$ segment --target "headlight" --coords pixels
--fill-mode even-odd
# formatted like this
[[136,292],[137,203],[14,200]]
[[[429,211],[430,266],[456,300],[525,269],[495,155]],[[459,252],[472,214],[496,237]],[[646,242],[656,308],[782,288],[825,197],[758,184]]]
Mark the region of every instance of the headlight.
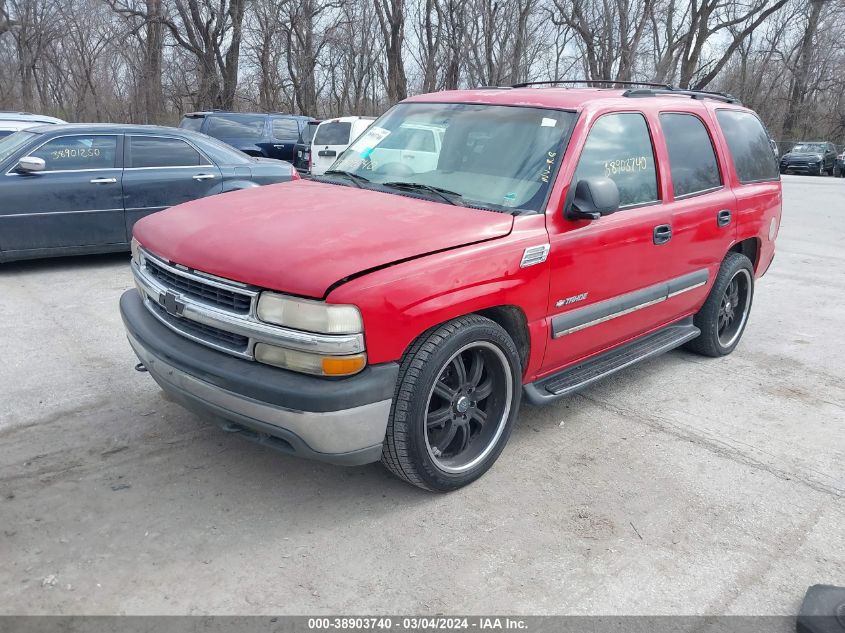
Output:
[[347,376],[355,374],[362,370],[366,365],[366,357],[365,353],[347,356],[328,356],[284,348],[264,343],[256,343],[254,350],[255,359],[261,362],[293,371],[323,376]]
[[351,305],[333,305],[318,301],[299,299],[270,292],[262,292],[258,302],[257,312],[260,319],[266,322],[303,331],[326,334],[354,334],[363,332],[362,319],[358,307]]
[[139,242],[133,237],[130,244],[131,258],[136,264],[140,264],[139,257]]

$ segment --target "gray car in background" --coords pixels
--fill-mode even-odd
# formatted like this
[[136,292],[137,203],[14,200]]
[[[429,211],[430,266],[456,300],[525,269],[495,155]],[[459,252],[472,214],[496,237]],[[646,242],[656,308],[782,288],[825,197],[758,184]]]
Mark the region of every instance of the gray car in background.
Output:
[[291,164],[281,161],[251,157],[213,138],[185,130],[164,127],[102,124],[43,125],[18,132],[0,140],[0,261],[128,250],[134,223],[142,217],[180,203],[224,192],[299,179]]
[[18,131],[29,128],[41,125],[47,125],[64,124],[65,121],[51,116],[13,111],[0,111],[0,139],[4,138]]

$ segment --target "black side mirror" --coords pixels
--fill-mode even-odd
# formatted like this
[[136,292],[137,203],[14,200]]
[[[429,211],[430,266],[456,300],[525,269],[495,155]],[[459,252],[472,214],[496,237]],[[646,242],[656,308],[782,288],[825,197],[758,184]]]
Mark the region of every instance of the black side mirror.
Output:
[[608,177],[582,179],[578,181],[575,187],[573,196],[565,211],[565,216],[569,219],[583,219],[596,220],[604,215],[608,215],[618,210],[620,205],[619,191],[615,182]]

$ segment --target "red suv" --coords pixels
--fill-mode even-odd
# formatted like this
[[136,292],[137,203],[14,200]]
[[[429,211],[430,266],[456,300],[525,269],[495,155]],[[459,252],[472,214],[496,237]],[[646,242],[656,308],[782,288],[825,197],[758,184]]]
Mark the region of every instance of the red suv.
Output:
[[514,87],[445,92],[412,97],[393,107],[349,147],[323,177],[237,192],[191,202],[144,219],[135,224],[132,267],[137,287],[121,297],[121,309],[129,340],[144,367],[173,399],[221,422],[223,428],[296,455],[347,465],[381,461],[397,476],[426,489],[447,491],[474,481],[494,463],[509,438],[522,397],[534,404],[549,403],[638,361],[681,346],[712,357],[731,353],[742,335],[751,309],[754,283],[771,264],[783,201],[778,167],[759,117],[726,95],[661,88],[615,89]]

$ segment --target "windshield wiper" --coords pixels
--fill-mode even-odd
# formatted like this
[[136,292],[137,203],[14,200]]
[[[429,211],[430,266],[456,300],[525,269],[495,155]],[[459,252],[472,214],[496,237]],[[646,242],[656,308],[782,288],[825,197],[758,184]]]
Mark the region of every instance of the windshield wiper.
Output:
[[371,181],[365,177],[355,173],[343,170],[332,169],[327,171],[322,175],[337,175],[344,176],[350,179],[357,187],[361,188],[363,187],[362,182],[366,183],[370,183]]
[[427,191],[435,194],[448,203],[457,206],[466,206],[457,199],[464,197],[461,194],[450,190],[421,183],[398,181],[381,183],[382,186],[399,189],[403,189],[415,191]]

